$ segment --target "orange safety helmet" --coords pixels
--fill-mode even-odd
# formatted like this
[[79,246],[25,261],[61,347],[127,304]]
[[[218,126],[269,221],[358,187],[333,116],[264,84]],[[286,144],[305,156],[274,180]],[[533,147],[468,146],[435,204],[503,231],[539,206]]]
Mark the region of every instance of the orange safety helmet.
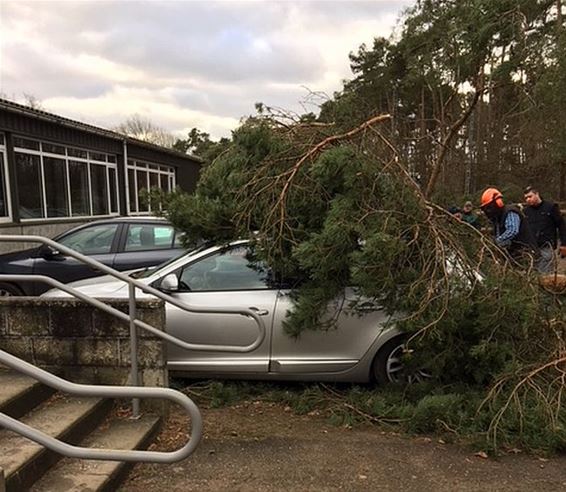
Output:
[[501,208],[504,206],[503,197],[499,190],[495,188],[487,188],[483,193],[481,199],[481,208],[484,208],[490,204],[494,203],[496,207]]

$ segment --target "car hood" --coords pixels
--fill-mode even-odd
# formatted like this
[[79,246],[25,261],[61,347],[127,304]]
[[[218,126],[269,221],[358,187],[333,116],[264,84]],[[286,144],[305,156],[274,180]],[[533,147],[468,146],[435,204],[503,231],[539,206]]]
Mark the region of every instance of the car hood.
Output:
[[23,250],[6,253],[0,255],[0,264],[10,263],[36,256],[38,248],[32,248]]
[[[68,286],[77,290],[84,294],[94,297],[128,297],[128,284],[109,275],[104,276],[96,277],[74,282],[67,284]],[[72,297],[68,293],[59,289],[51,289],[40,297]],[[140,282],[147,284],[146,279],[136,279]],[[122,273],[127,274],[130,272],[123,272]]]

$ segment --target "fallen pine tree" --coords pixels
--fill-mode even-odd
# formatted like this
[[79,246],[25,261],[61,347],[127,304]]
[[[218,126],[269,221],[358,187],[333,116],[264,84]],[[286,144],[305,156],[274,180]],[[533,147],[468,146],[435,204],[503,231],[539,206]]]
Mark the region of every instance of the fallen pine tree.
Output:
[[[540,288],[538,277],[528,265],[516,266],[486,236],[449,214],[444,208],[425,198],[387,137],[388,115],[380,115],[347,132],[333,134],[334,126],[283,121],[270,117],[251,118],[233,133],[232,145],[204,170],[196,191],[192,196],[177,192],[165,197],[152,197],[164,201],[169,220],[189,237],[222,242],[244,237],[254,241],[256,260],[266,262],[280,278],[299,279],[294,294],[294,308],[284,323],[289,336],[300,337],[305,330],[332,329],[332,321],[321,322],[329,302],[342,294],[345,287],[355,285],[361,299],[375,299],[391,313],[406,313],[396,322],[408,334],[406,367],[426,367],[433,375],[427,392],[412,391],[417,399],[407,403],[418,409],[432,394],[451,403],[434,409],[430,418],[442,420],[443,411],[470,419],[476,429],[495,447],[501,442],[557,450],[566,448],[566,415],[562,393],[566,385],[566,323],[561,296]],[[483,395],[470,416],[470,402],[466,394]]]

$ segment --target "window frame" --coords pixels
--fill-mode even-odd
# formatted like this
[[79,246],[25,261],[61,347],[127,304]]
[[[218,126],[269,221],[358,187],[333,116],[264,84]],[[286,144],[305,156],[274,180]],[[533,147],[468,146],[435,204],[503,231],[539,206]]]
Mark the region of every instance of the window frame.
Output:
[[3,186],[4,188],[6,207],[6,215],[0,215],[0,223],[12,222],[12,206],[9,169],[8,164],[6,144],[6,138],[4,133],[0,133],[2,135],[2,139],[0,139],[0,152],[2,159],[4,181],[3,185],[0,181],[0,186]]
[[57,160],[63,161],[65,174],[64,174],[63,178],[65,182],[65,196],[67,208],[67,215],[63,216],[49,216],[48,199],[46,191],[47,189],[45,175],[45,159],[55,158],[54,155],[48,154],[49,155],[42,154],[40,157],[40,175],[42,180],[43,206],[44,217],[40,219],[50,219],[48,220],[66,218],[71,217],[70,203],[70,189],[68,167],[68,161],[60,156]]
[[156,174],[160,190],[161,188],[161,180],[162,176],[166,177],[168,188],[163,191],[170,192],[174,190],[176,182],[176,171],[174,166],[153,163],[137,159],[130,159],[127,160],[126,173],[126,180],[130,188],[130,170],[133,174],[133,182],[135,189],[133,204],[130,196],[131,192],[128,187],[127,199],[127,204],[128,215],[137,216],[151,215],[153,211],[150,204],[148,204],[148,210],[140,211],[139,183],[138,182],[138,172],[145,172],[145,186],[149,191],[151,181],[150,174]]
[[78,228],[72,229],[54,239],[56,242],[60,242],[72,235],[79,233],[92,228],[104,226],[116,227],[112,240],[109,251],[104,253],[82,253],[88,256],[114,254],[118,253],[118,246],[120,238],[122,235],[123,228],[123,224],[119,222],[101,222],[97,223],[93,223],[87,224]]
[[[101,152],[39,140],[31,139],[21,136],[15,136],[16,142],[20,138],[26,140],[37,142],[40,150],[28,149],[14,145],[14,154],[25,154],[38,156],[40,160],[40,185],[43,192],[42,217],[25,218],[21,219],[21,223],[41,221],[62,221],[114,217],[119,216],[120,212],[118,176],[118,166],[116,156]],[[47,203],[44,158],[54,158],[65,161],[65,178],[67,183],[66,196],[68,215],[60,217],[48,217],[47,212]],[[71,197],[70,160],[86,164],[88,181],[88,195],[86,199],[89,211],[88,215],[73,215],[72,201]],[[104,166],[105,179],[107,194],[106,200],[108,213],[93,215],[93,195],[91,175],[91,167],[94,165]],[[114,185],[116,200],[116,210],[112,210],[111,181],[109,169],[114,169]],[[44,145],[55,145],[65,149],[65,154],[53,153],[42,150]],[[105,161],[99,160],[104,155]],[[72,155],[74,153],[83,155]]]

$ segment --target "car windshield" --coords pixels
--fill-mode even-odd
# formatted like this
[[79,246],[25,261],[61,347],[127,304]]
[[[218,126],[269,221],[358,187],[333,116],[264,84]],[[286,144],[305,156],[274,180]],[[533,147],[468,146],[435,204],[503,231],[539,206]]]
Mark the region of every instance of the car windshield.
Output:
[[129,275],[133,278],[146,278],[151,276],[166,268],[171,264],[177,261],[182,257],[184,258],[192,256],[209,247],[211,243],[205,243],[187,252],[181,256],[174,257],[159,265],[147,268],[133,272]]
[[[138,279],[139,278],[145,278],[151,275],[155,272],[156,268],[160,267],[161,265],[157,265],[159,266],[145,267],[144,269],[135,271],[129,274],[130,277]],[[163,264],[162,265],[165,266],[171,262],[172,260],[176,260],[178,258],[174,258],[172,259],[167,261]]]

